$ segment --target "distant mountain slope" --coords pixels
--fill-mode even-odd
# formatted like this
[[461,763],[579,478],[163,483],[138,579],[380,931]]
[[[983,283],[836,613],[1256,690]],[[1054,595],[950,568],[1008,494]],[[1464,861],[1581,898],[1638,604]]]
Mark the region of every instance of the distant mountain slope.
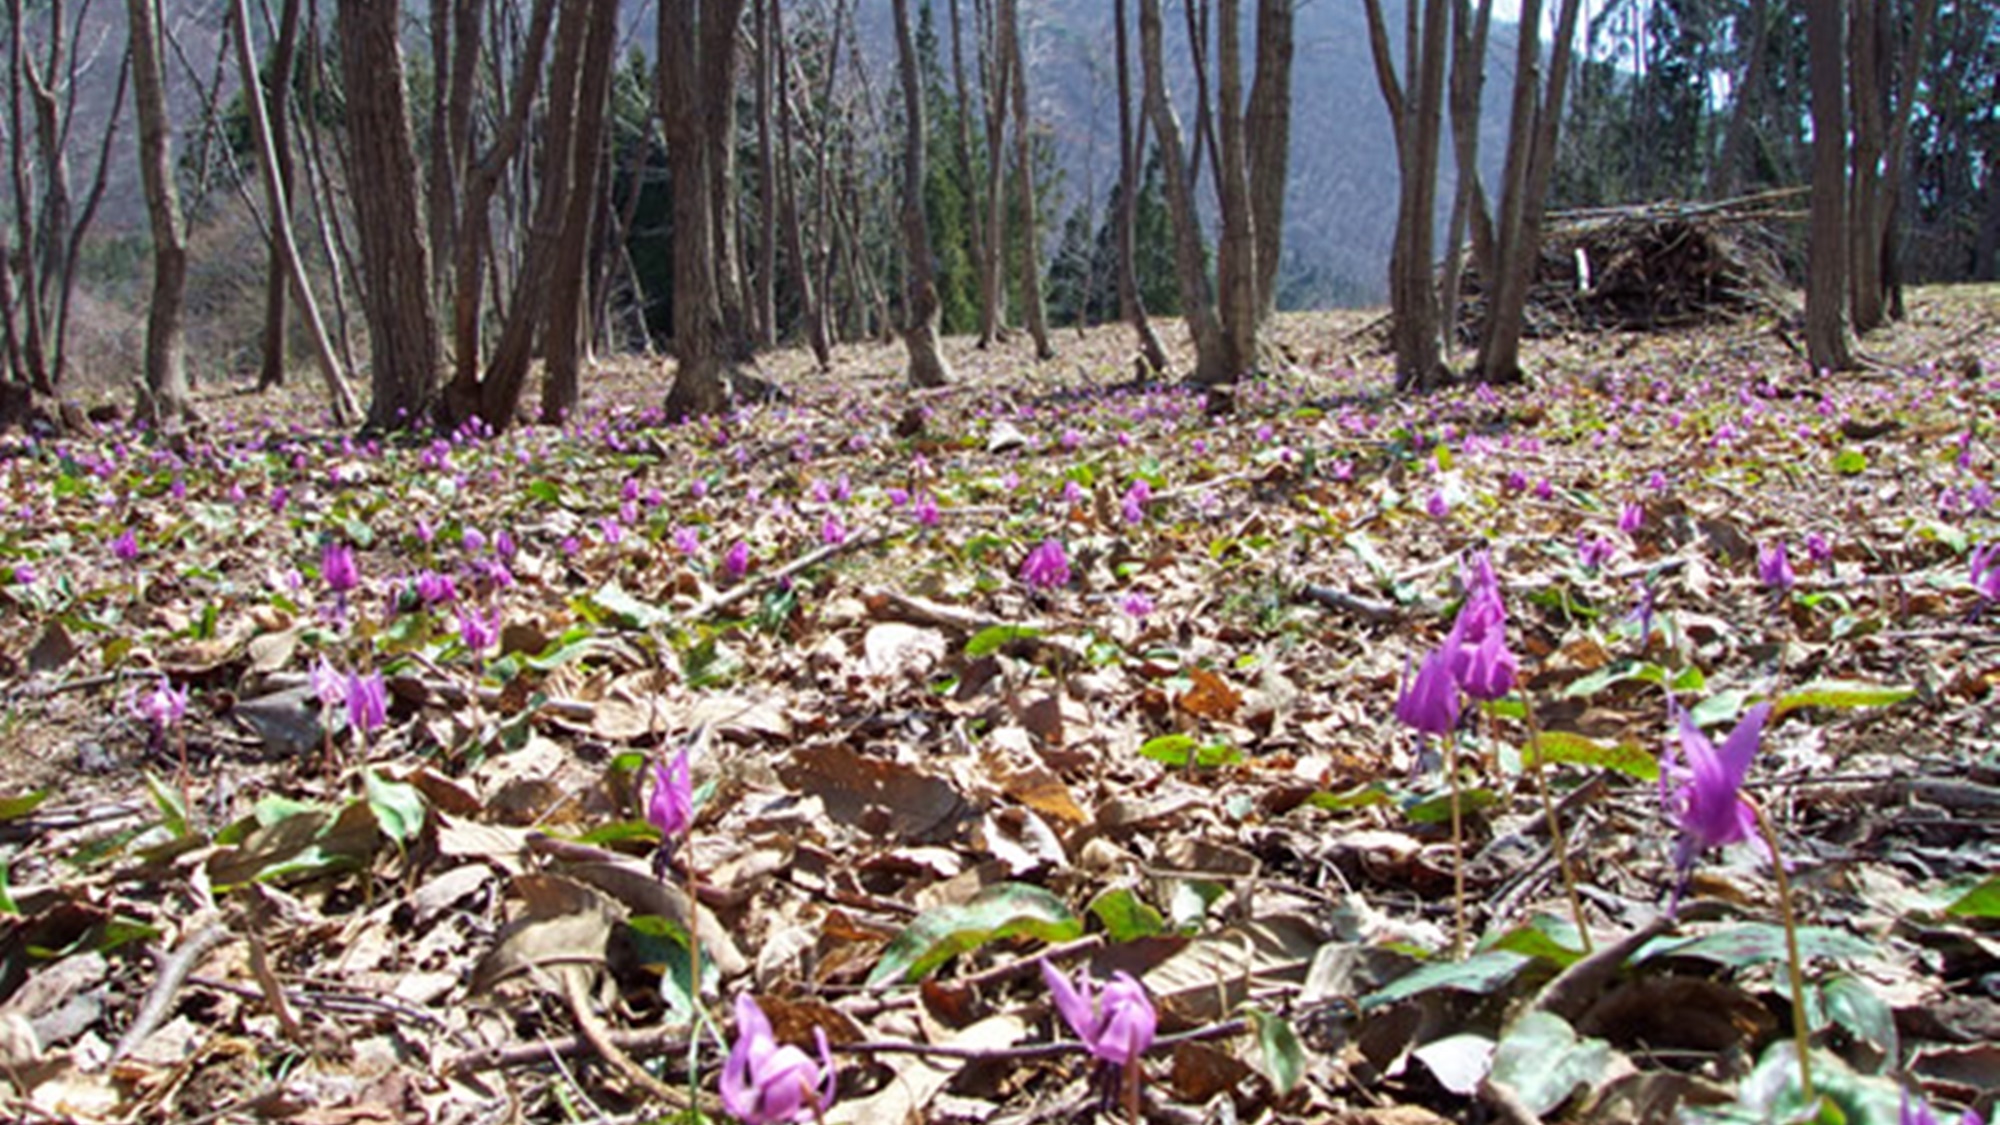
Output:
[[[1315,308],[1380,302],[1386,293],[1387,262],[1396,212],[1397,173],[1392,133],[1374,73],[1361,0],[1298,0],[1295,17],[1294,102],[1282,293],[1290,307]],[[1088,192],[1101,204],[1117,176],[1114,47],[1111,6],[1106,0],[1022,0],[1035,117],[1052,127],[1065,171],[1065,198],[1052,227]],[[1516,43],[1513,25],[1495,22],[1490,38],[1480,160],[1489,184],[1498,176],[1506,132],[1506,97]],[[1182,4],[1165,0],[1171,85],[1189,126],[1193,83],[1188,76]],[[862,2],[864,32],[884,73],[894,62],[889,32],[889,4]],[[1440,199],[1449,204],[1451,163],[1448,137],[1442,149],[1446,183]],[[1400,29],[1402,3],[1383,0],[1393,29]],[[941,21],[947,18],[949,0],[932,0]],[[1254,36],[1244,35],[1245,51],[1253,50]]]
[[[1397,177],[1391,131],[1374,78],[1361,0],[1297,0],[1294,114],[1282,292],[1289,307],[1324,307],[1381,301],[1385,291],[1387,257],[1395,218]],[[1111,5],[1105,0],[1022,0],[1035,115],[1052,130],[1065,174],[1061,204],[1046,220],[1051,234],[1086,195],[1102,204],[1116,176],[1116,118]],[[210,81],[221,38],[221,16],[214,6],[187,0],[169,0],[170,20],[190,65],[175,63],[168,77],[179,130],[196,129],[201,110],[189,69]],[[124,32],[124,6],[102,3],[93,7],[84,40],[97,48],[97,64],[84,73],[85,107],[78,115],[81,132],[101,128]],[[1513,26],[1496,22],[1490,46],[1481,161],[1490,183],[1499,168],[1514,44]],[[136,148],[128,116],[121,129],[112,182],[100,220],[102,231],[137,231],[145,222],[132,155]],[[892,88],[893,42],[889,35],[890,5],[882,0],[858,0],[864,43],[874,63],[878,93]],[[1165,0],[1175,95],[1185,107],[1190,97],[1180,0]],[[652,43],[653,4],[629,0],[630,42],[644,50]],[[1401,3],[1385,0],[1393,29],[1400,27]],[[236,85],[232,71],[223,72],[222,97],[230,97]],[[948,0],[932,0],[942,25]],[[1449,201],[1449,143],[1443,152]],[[177,152],[186,152],[188,138],[176,137]],[[423,13],[410,9],[413,32]]]

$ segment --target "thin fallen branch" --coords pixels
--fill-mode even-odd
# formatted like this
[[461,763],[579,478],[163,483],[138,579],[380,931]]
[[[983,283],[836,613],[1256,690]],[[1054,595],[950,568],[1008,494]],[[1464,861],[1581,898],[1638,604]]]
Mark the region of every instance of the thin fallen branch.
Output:
[[[583,1037],[595,1052],[609,1062],[629,1082],[650,1098],[678,1109],[688,1109],[693,1104],[687,1092],[665,1084],[643,1068],[618,1044],[591,1006],[589,999],[584,993],[583,974],[571,971],[562,973],[564,997]],[[714,1105],[702,1106],[704,1116],[714,1114]]]
[[137,1014],[112,1051],[110,1059],[114,1063],[127,1056],[158,1028],[170,1010],[173,1001],[198,961],[212,949],[230,939],[231,935],[220,922],[211,922],[184,938],[176,951],[160,959],[158,977]]
[[690,620],[704,618],[741,600],[753,593],[774,585],[842,554],[879,545],[890,538],[888,533],[876,532],[863,535],[852,534],[842,542],[824,545],[775,570],[764,573],[717,592],[697,603],[686,612]]

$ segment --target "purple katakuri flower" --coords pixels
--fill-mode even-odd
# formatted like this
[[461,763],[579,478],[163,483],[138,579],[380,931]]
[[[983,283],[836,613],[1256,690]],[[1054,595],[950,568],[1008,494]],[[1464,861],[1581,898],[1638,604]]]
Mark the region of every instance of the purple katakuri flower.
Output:
[[1985,601],[2000,600],[2000,541],[1995,541],[1974,549],[1970,555],[1970,575],[1971,583]]
[[1049,590],[1065,586],[1070,582],[1071,574],[1064,546],[1060,540],[1049,538],[1033,549],[1024,560],[1020,570],[1020,579],[1032,590]]
[[1122,498],[1121,513],[1124,520],[1129,524],[1137,524],[1144,521],[1146,513],[1146,506],[1151,498],[1151,486],[1146,480],[1139,480],[1134,482]]
[[1101,997],[1095,996],[1088,975],[1079,975],[1080,988],[1046,960],[1041,961],[1042,974],[1060,1014],[1094,1056],[1119,1067],[1133,1066],[1152,1044],[1157,1026],[1157,1014],[1142,986],[1130,974],[1120,970],[1103,989]]
[[1460,708],[1458,688],[1450,669],[1450,659],[1445,649],[1441,648],[1428,655],[1413,679],[1405,672],[1406,681],[1395,705],[1395,714],[1399,720],[1421,733],[1443,736],[1451,732],[1458,723]]
[[371,733],[387,724],[386,682],[378,672],[363,676],[351,672],[346,676],[345,699],[350,725],[364,734]]
[[928,528],[937,527],[941,518],[941,513],[934,496],[927,492],[916,498],[913,508],[913,515],[920,526]]
[[1816,531],[1808,534],[1805,540],[1805,547],[1809,561],[1813,566],[1822,567],[1828,566],[1832,562],[1833,550],[1832,545],[1827,536]]
[[426,605],[434,605],[450,603],[456,600],[458,595],[454,580],[449,576],[433,571],[425,571],[416,576],[413,585],[418,598]]
[[135,532],[128,528],[113,540],[110,546],[111,553],[118,561],[128,564],[134,563],[138,559],[139,549]]
[[189,698],[189,688],[185,685],[176,690],[163,674],[152,689],[139,695],[133,700],[132,707],[137,716],[151,725],[155,731],[163,732],[180,723],[185,716]]
[[[1899,1112],[1898,1125],[1942,1125],[1942,1123],[1925,1100],[1920,1097],[1913,1100],[1907,1091],[1904,1091]],[[1983,1119],[1976,1111],[1968,1109],[1959,1119],[1958,1125],[1984,1125]]]
[[736,1034],[718,1083],[724,1108],[745,1125],[771,1125],[821,1118],[833,1102],[836,1090],[836,1072],[823,1028],[813,1029],[820,1056],[818,1063],[796,1046],[776,1043],[770,1022],[749,993],[738,994],[735,1002]]
[[1616,545],[1604,536],[1590,537],[1579,530],[1577,542],[1579,562],[1587,570],[1597,570],[1610,561],[1616,553]]
[[1755,839],[1757,835],[1756,813],[1739,793],[1758,749],[1762,730],[1772,710],[1771,703],[1760,703],[1748,709],[1719,748],[1702,733],[1685,710],[1679,710],[1678,753],[1671,745],[1661,769],[1662,797],[1682,836],[1676,850],[1676,867],[1688,871],[1702,851]]
[[669,761],[655,764],[653,768],[653,784],[647,807],[647,821],[660,832],[663,840],[670,840],[685,834],[692,824],[693,814],[690,750],[685,746]]
[[738,539],[727,551],[723,560],[725,574],[733,580],[740,579],[747,573],[750,554],[747,542]]
[[359,583],[358,568],[351,548],[336,540],[329,540],[322,546],[321,561],[321,577],[328,590],[336,594],[344,594],[356,588]]
[[701,552],[701,540],[699,531],[692,527],[679,527],[674,531],[673,540],[675,548],[685,555],[693,556]]
[[1634,535],[1643,527],[1645,519],[1645,511],[1642,505],[1636,502],[1630,502],[1623,505],[1618,524],[1619,530],[1627,535]]
[[1142,621],[1151,615],[1156,607],[1153,599],[1143,592],[1135,591],[1126,595],[1121,604],[1121,608],[1127,615]]
[[25,562],[13,564],[10,580],[13,584],[21,586],[31,585],[36,581],[37,573],[32,564]]
[[828,512],[823,521],[821,529],[821,537],[823,544],[831,546],[844,544],[848,536],[848,532],[838,515],[832,512]]
[[323,707],[330,709],[344,704],[347,696],[346,679],[322,655],[308,672],[308,682],[316,697]]
[[1796,578],[1788,559],[1785,543],[1780,539],[1769,546],[1760,549],[1757,562],[1759,579],[1766,588],[1779,592],[1787,591],[1795,584]]
[[457,612],[461,641],[468,650],[475,654],[482,653],[494,645],[499,635],[500,615],[497,609],[488,615],[466,606],[459,606]]

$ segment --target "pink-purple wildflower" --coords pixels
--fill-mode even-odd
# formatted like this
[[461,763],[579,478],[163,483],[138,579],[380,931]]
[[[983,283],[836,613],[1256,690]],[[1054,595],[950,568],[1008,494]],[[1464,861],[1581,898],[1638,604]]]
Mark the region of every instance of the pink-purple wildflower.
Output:
[[776,1042],[770,1021],[749,993],[738,994],[735,1003],[736,1033],[718,1082],[724,1109],[746,1125],[773,1125],[822,1118],[835,1099],[837,1076],[824,1031],[816,1026],[814,1032],[820,1059],[816,1062],[798,1047]]

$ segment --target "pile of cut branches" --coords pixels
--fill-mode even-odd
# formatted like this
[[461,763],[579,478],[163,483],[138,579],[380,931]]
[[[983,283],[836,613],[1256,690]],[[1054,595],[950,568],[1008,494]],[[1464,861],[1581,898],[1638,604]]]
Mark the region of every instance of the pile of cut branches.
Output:
[[[1798,192],[1786,190],[1709,203],[1666,202],[1559,212],[1548,215],[1536,275],[1529,295],[1525,334],[1543,338],[1569,331],[1654,331],[1683,329],[1765,315],[1786,315],[1791,309],[1783,266],[1783,242],[1773,223],[1798,217],[1788,206]],[[1488,282],[1469,267],[1462,288],[1459,324],[1468,339],[1476,339],[1487,314]]]

